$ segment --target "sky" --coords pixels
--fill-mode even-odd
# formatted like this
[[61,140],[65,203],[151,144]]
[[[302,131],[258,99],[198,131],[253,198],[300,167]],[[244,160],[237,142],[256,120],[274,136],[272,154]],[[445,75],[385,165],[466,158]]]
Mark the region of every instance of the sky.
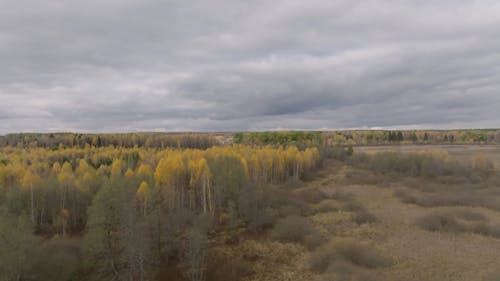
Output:
[[426,0],[412,1],[260,0],[96,0],[76,1],[0,0],[0,133],[29,132],[235,131],[301,129],[390,128],[404,129],[433,128],[500,128],[500,1]]

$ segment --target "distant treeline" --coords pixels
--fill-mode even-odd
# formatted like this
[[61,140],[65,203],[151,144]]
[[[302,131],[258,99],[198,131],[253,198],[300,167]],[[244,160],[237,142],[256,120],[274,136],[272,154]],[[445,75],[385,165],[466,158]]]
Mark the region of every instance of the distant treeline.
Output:
[[500,130],[494,129],[486,129],[482,130],[353,130],[331,131],[291,131],[269,132],[241,132],[233,134],[233,143],[241,144],[260,145],[300,145],[308,146],[312,145],[316,146],[331,145],[380,145],[403,144],[500,144]]
[[111,146],[129,148],[137,147],[152,148],[190,148],[205,149],[213,146],[219,143],[213,134],[205,133],[135,133],[113,134],[89,134],[67,133],[52,133],[48,134],[28,133],[20,133],[18,134],[9,134],[4,136],[0,136],[0,146],[4,147],[7,146],[24,148],[31,147],[37,147],[53,149],[75,147],[85,148],[85,146],[94,147],[106,147]]
[[298,144],[313,145],[317,145],[322,143],[322,136],[320,132],[308,131],[281,131],[277,132],[248,132],[244,133],[240,132],[234,134],[233,139],[233,143],[240,144],[272,145]]
[[477,129],[475,130],[350,130],[328,131],[285,131],[263,132],[211,133],[139,133],[105,134],[54,133],[48,134],[27,133],[11,134],[0,136],[0,148],[6,146],[23,148],[36,147],[55,149],[75,147],[106,147],[110,146],[128,148],[138,147],[143,148],[188,148],[205,149],[218,145],[236,144],[285,146],[294,145],[302,149],[313,145],[318,147],[336,145],[348,146],[408,144],[420,145],[427,144],[500,144],[500,129]]
[[494,129],[479,129],[477,130],[409,130],[405,131],[401,130],[356,130],[336,131],[322,132],[321,135],[324,144],[359,145],[380,145],[403,144],[500,144],[500,130]]

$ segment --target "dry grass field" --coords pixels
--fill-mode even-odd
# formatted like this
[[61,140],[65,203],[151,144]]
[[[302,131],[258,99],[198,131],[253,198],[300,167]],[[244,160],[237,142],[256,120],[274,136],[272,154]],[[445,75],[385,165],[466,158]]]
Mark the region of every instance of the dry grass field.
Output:
[[[293,192],[303,194],[316,194],[319,190],[324,197],[310,201],[311,211],[306,216],[324,243],[310,248],[307,242],[301,243],[271,241],[269,236],[245,241],[234,249],[241,256],[260,250],[252,256],[255,260],[251,276],[242,280],[315,280],[319,281],[342,280],[371,281],[380,280],[393,281],[487,281],[500,280],[500,246],[500,212],[493,206],[469,206],[469,201],[450,204],[440,202],[427,205],[405,201],[397,192],[408,190],[418,195],[435,194],[435,190],[419,188],[423,186],[435,186],[435,182],[427,179],[403,177],[385,179],[368,171],[359,171],[355,167],[339,161],[330,161],[313,179]],[[451,157],[464,161],[483,155],[494,162],[500,161],[500,152],[494,147],[419,147],[397,147],[398,150],[409,151],[446,149]],[[455,191],[451,183],[447,192],[447,185],[439,185],[439,196],[451,196]],[[362,148],[363,151],[387,151],[395,148],[383,147],[379,148]],[[353,173],[375,181],[352,177]]]
[[355,150],[359,152],[375,152],[388,151],[407,152],[430,151],[446,151],[451,156],[463,161],[472,160],[479,156],[483,156],[494,163],[498,169],[500,166],[500,146],[496,145],[400,145],[402,146],[394,145],[388,146],[371,146],[357,147]]

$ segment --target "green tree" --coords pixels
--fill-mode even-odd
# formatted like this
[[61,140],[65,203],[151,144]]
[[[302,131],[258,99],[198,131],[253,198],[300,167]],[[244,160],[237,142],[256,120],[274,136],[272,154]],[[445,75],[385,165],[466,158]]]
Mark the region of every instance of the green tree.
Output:
[[39,244],[39,239],[34,236],[32,226],[27,219],[20,217],[15,217],[3,214],[0,217],[0,280],[5,281],[11,281],[25,280],[32,268],[36,255],[36,250]]
[[411,141],[415,143],[416,142],[418,141],[418,138],[415,132],[413,132],[415,131],[411,132],[409,137]]
[[120,247],[118,233],[120,226],[120,214],[119,195],[116,187],[110,186],[104,186],[99,191],[94,198],[91,205],[88,210],[88,214],[87,231],[84,237],[84,251],[86,266],[93,271],[106,276],[113,275],[118,276]]

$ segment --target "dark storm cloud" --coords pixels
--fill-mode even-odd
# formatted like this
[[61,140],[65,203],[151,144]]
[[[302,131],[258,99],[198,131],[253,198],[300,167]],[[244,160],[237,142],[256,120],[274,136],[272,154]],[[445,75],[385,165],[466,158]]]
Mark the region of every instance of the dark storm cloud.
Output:
[[387,127],[395,128],[482,127],[500,127],[500,84],[500,5],[495,1],[344,1],[188,1],[184,0],[156,1],[121,0],[101,1],[0,1],[0,133],[25,131],[226,130],[309,129]]

